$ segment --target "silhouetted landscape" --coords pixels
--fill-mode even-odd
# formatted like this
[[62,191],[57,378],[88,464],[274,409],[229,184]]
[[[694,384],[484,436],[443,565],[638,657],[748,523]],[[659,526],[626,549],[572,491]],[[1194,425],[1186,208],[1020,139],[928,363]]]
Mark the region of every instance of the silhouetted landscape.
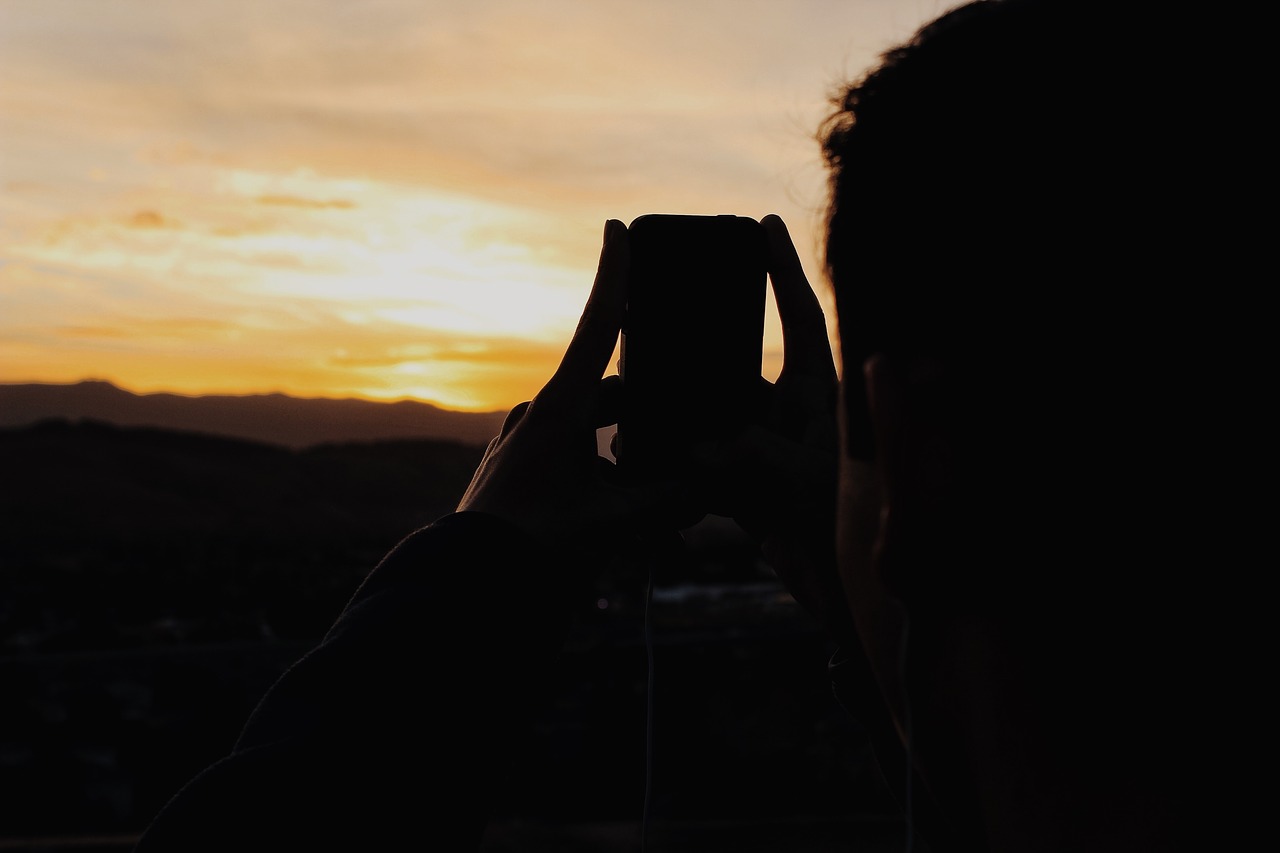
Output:
[[163,393],[137,395],[103,381],[86,381],[72,384],[0,384],[0,427],[27,426],[46,419],[95,420],[128,426],[146,426],[221,435],[301,449],[325,442],[367,441],[393,439],[438,439],[483,446],[499,431],[506,412],[474,413],[451,411],[418,401],[383,403],[354,399],[307,399],[278,394],[237,396],[186,396]]
[[[38,849],[123,849],[179,785],[228,750],[263,690],[320,638],[369,570],[404,535],[453,509],[482,454],[481,442],[395,438],[294,445],[90,419],[79,413],[0,430],[0,677],[7,688],[0,719],[0,839],[42,839]],[[850,821],[893,837],[895,810],[870,763],[861,732],[832,701],[825,671],[827,645],[731,522],[711,518],[687,533],[684,559],[658,567],[653,610],[656,669],[655,820],[714,826],[721,822],[785,820],[840,827]],[[644,781],[646,656],[643,641],[645,565],[624,558],[601,570],[597,607],[581,614],[557,673],[556,697],[513,773],[520,800],[503,803],[487,849],[532,849],[530,837],[563,839],[603,824],[633,825],[640,815]],[[134,405],[116,389],[91,385],[79,390]],[[266,430],[246,420],[242,433]]]

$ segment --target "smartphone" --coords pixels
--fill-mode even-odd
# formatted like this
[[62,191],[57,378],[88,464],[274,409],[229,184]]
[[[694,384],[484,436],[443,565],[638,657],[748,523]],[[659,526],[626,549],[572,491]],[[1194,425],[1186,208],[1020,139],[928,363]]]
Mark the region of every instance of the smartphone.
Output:
[[629,226],[630,267],[627,309],[623,320],[619,372],[624,384],[615,448],[618,473],[630,483],[682,478],[691,448],[703,440],[719,438],[758,418],[757,403],[761,381],[767,273],[767,246],[764,228],[752,218],[729,215],[710,216],[651,214],[636,218]]

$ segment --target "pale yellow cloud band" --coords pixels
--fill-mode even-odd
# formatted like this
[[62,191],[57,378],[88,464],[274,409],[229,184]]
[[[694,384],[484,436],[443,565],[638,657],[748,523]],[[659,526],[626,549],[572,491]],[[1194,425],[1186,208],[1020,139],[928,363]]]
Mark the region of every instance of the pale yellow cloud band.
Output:
[[[603,221],[655,212],[782,214],[791,226],[812,279],[821,279],[817,251],[824,181],[813,135],[831,86],[942,9],[917,2],[448,2],[301,2],[8,0],[0,15],[0,381],[64,381],[104,377],[134,390],[237,393],[280,391],[309,396],[415,397],[465,409],[502,409],[530,396],[553,370],[590,287]],[[777,371],[778,331],[771,316],[766,373]]]

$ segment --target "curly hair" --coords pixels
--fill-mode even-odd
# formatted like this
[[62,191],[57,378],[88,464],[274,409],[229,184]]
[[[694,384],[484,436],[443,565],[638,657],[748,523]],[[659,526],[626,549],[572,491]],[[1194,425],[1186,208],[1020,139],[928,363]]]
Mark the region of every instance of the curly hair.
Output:
[[[1024,352],[1026,369],[1051,373],[1065,336],[1090,328],[1105,340],[1108,324],[1143,301],[1140,285],[1097,274],[1105,267],[1118,276],[1134,256],[1132,209],[1151,209],[1157,180],[1147,156],[1158,135],[1149,111],[1150,77],[1130,63],[1148,42],[1114,5],[1082,0],[977,0],[958,7],[920,29],[909,41],[883,54],[881,64],[831,98],[835,109],[820,129],[819,139],[829,170],[825,264],[836,298],[845,379],[856,387],[861,362],[873,352],[934,358],[942,365],[989,350]],[[871,454],[863,394],[846,393],[849,447],[857,455]]]

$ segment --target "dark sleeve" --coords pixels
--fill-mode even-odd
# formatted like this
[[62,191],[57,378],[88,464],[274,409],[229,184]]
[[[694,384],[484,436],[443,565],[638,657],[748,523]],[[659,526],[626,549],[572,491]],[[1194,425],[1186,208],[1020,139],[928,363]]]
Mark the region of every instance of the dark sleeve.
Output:
[[829,661],[828,670],[836,700],[863,728],[887,787],[913,826],[913,834],[924,841],[932,853],[977,853],[986,846],[973,840],[973,832],[962,832],[945,817],[920,774],[911,764],[906,748],[889,711],[863,648],[855,643],[839,647]]
[[138,853],[166,851],[321,849],[475,849],[482,833],[487,805],[503,777],[513,742],[524,732],[538,700],[544,673],[565,640],[572,605],[582,587],[582,567],[553,556],[512,526],[484,513],[458,513],[441,519],[404,540],[369,575],[321,643],[278,679],[253,712],[231,754],[205,770],[173,798],[140,839]]
[[901,805],[905,805],[907,756],[900,737],[863,649],[859,645],[851,643],[838,647],[827,665],[835,698],[844,710],[862,726],[887,786]]

